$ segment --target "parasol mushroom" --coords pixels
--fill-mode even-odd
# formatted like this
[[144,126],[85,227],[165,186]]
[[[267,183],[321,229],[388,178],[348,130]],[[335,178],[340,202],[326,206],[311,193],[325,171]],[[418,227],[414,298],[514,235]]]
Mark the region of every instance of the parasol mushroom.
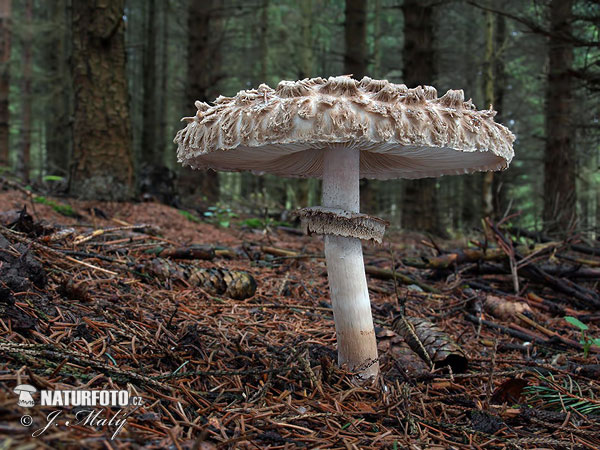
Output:
[[436,88],[425,86],[409,89],[404,85],[364,77],[360,82],[346,76],[280,82],[275,90],[262,83],[257,89],[240,91],[234,98],[219,96],[213,106],[196,101],[197,115],[183,119],[188,125],[176,135],[178,161],[195,169],[211,169],[225,171],[251,171],[258,174],[269,173],[281,176],[322,178],[322,206],[301,210],[301,216],[306,232],[325,235],[325,252],[338,346],[338,364],[346,364],[363,378],[370,378],[378,374],[377,350],[363,261],[361,240],[381,242],[387,222],[359,212],[359,179],[417,178],[506,169],[512,159],[514,136],[507,128],[494,122],[494,110],[476,111],[471,102],[465,102],[462,90],[451,90],[438,99]]

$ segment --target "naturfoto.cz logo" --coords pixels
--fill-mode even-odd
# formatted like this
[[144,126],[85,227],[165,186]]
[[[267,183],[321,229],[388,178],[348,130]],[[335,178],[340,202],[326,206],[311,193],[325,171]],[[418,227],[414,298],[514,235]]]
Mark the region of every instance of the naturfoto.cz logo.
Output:
[[[85,406],[100,406],[104,407],[108,406],[123,407],[130,405],[140,406],[143,400],[142,397],[130,396],[128,391],[122,390],[40,390],[40,406],[78,407]],[[19,395],[18,406],[27,407],[31,407],[36,404],[31,394],[38,392],[36,388],[30,385],[19,385],[13,391]]]
[[[104,390],[100,391],[96,390],[58,390],[54,391],[40,391],[41,396],[40,399],[41,406],[59,406],[64,407],[79,406],[113,406],[124,407],[130,405],[130,397],[128,391]],[[137,405],[141,397],[131,397],[131,404]]]
[[[116,428],[111,438],[112,440],[121,431],[132,411],[126,414],[123,409],[132,405],[136,411],[143,403],[143,398],[138,396],[131,396],[127,390],[39,390],[39,405],[43,407],[90,407],[75,413],[75,421],[61,420],[61,424],[65,427],[73,425]],[[36,405],[33,395],[37,393],[37,389],[30,385],[23,384],[16,387],[14,391],[19,397],[17,404],[26,408],[30,408]],[[62,410],[55,410],[47,415],[45,424],[39,429],[33,432],[32,436],[36,437],[42,435],[53,426],[58,426],[62,414]],[[21,424],[29,428],[33,423],[33,419],[29,414],[21,417]],[[98,407],[113,407],[120,408],[115,412],[110,412],[101,416],[102,410]]]

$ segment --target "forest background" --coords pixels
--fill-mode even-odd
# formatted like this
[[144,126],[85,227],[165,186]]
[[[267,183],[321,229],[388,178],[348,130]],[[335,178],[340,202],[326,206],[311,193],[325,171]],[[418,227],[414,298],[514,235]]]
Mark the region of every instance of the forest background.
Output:
[[182,125],[179,118],[195,114],[194,100],[211,102],[219,95],[231,96],[241,89],[257,88],[262,82],[275,87],[280,80],[345,74],[380,78],[414,87],[422,84],[433,85],[441,96],[447,89],[462,89],[480,110],[492,107],[499,112],[495,118],[516,133],[515,158],[509,170],[498,174],[478,174],[409,181],[361,181],[361,210],[390,220],[395,226],[446,235],[476,228],[484,215],[498,218],[517,213],[511,220],[525,227],[543,228],[549,233],[583,232],[597,239],[600,217],[600,1],[596,0],[403,0],[0,0],[0,163],[5,177],[15,176],[25,184],[60,195],[102,200],[157,199],[181,208],[194,208],[201,214],[232,210],[261,215],[266,212],[278,216],[286,210],[318,204],[320,184],[315,180],[287,179],[243,173],[194,172],[177,165],[173,138]]

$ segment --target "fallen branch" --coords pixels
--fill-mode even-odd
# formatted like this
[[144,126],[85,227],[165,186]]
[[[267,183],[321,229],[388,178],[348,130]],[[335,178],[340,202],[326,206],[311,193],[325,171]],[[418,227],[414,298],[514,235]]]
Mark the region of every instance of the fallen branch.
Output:
[[[425,291],[431,293],[439,294],[441,292],[430,285],[427,284],[402,273],[396,272],[395,274],[395,278],[403,284],[408,285],[414,285],[418,286]],[[374,266],[367,265],[365,268],[366,273],[374,277],[375,278],[387,280],[392,280],[394,279],[394,275],[393,271],[389,269],[385,269]]]
[[[549,237],[539,232],[526,230],[521,228],[512,226],[508,228],[510,233],[516,236],[524,236],[531,239],[535,240],[539,242],[549,242],[553,240]],[[587,246],[582,244],[574,244],[568,243],[569,248],[577,252],[596,256],[600,256],[600,248]]]
[[[376,266],[366,265],[365,268],[365,272],[375,278],[387,280],[392,280],[395,278],[403,284],[408,285],[414,285],[418,286],[426,292],[439,294],[441,292],[430,285],[404,274],[396,272],[394,276],[393,270],[380,268]],[[304,255],[298,252],[290,250],[267,246],[262,246],[261,249],[264,253],[270,254],[282,258],[313,258],[320,255]]]
[[[420,261],[416,259],[403,259],[403,263],[408,266],[424,269],[446,269],[465,263],[471,263],[485,261],[498,261],[508,259],[508,255],[500,248],[479,249],[471,248],[469,249],[462,249],[456,250],[434,257],[422,257]],[[553,249],[563,244],[554,242],[536,245],[534,248],[523,246],[517,248],[521,254],[526,255],[538,254]]]

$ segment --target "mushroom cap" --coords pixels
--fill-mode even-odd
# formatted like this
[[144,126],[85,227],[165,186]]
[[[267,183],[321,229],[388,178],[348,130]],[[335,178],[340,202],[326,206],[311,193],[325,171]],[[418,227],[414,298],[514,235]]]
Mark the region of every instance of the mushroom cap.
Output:
[[19,385],[13,389],[13,392],[19,394],[23,391],[26,392],[33,393],[37,392],[37,389],[33,386],[25,384],[21,384],[23,385]]
[[196,101],[197,115],[183,119],[188,125],[176,134],[178,161],[195,169],[210,169],[226,171],[249,171],[291,177],[323,177],[323,150],[330,147],[360,148],[360,177],[373,179],[418,178],[506,169],[514,155],[512,144],[515,137],[508,129],[492,120],[496,113],[492,110],[476,111],[470,100],[465,103],[463,90],[451,90],[438,99],[436,88],[423,85],[410,90],[406,86],[364,77],[360,82],[348,76],[338,76],[327,79],[319,78],[280,82],[275,90],[262,83],[257,89],[241,91],[233,98],[219,96],[213,106]]

